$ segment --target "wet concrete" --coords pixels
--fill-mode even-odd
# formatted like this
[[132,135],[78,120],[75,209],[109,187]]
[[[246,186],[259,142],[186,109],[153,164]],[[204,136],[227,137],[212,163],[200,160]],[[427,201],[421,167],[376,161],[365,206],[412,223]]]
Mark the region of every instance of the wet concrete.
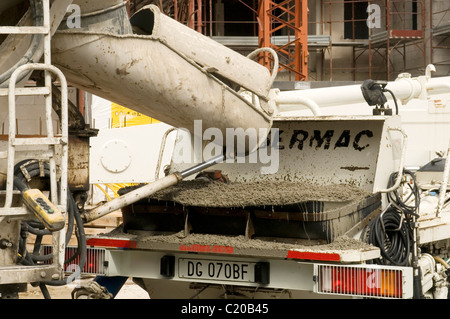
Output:
[[161,191],[151,197],[155,199],[173,201],[182,205],[189,206],[212,207],[239,207],[277,205],[286,205],[299,203],[309,201],[344,202],[361,198],[361,199],[369,194],[354,186],[341,184],[337,185],[314,185],[298,182],[274,181],[239,183],[238,182],[226,184],[221,182],[211,181],[194,180],[192,181],[183,181],[176,185]]

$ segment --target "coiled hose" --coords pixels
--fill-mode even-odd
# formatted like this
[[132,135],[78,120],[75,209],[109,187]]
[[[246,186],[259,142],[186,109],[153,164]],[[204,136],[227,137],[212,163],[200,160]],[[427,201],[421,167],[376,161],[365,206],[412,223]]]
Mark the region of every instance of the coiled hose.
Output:
[[[375,246],[380,248],[381,257],[374,260],[374,263],[388,265],[407,266],[414,257],[415,253],[413,248],[414,240],[412,222],[414,217],[418,217],[417,212],[420,202],[419,190],[417,186],[414,174],[408,170],[404,170],[402,175],[409,176],[411,182],[403,183],[409,187],[410,192],[404,200],[402,196],[399,192],[399,188],[387,194],[389,205],[385,210],[369,223],[367,227],[367,242]],[[398,172],[391,174],[388,183],[388,188],[391,188],[397,178]],[[408,205],[408,201],[414,203]]]
[[[58,286],[67,284],[73,281],[80,273],[86,262],[86,239],[83,222],[79,211],[75,201],[70,191],[68,191],[67,214],[67,218],[68,222],[65,240],[65,245],[67,246],[71,238],[76,223],[75,233],[77,240],[77,249],[75,253],[64,261],[64,264],[70,263],[78,257],[80,258],[77,270],[72,275],[65,279],[43,282],[39,284],[42,292],[45,298],[50,298],[46,285]],[[43,236],[52,234],[40,221],[27,221],[21,223],[21,232],[19,244],[19,256],[17,263],[25,265],[34,265],[38,262],[44,262],[53,259],[53,254],[40,255],[41,244]],[[16,164],[14,168],[14,187],[22,192],[29,188],[28,179],[39,176],[48,179],[50,176],[49,164],[45,163],[42,167],[38,160],[25,160]],[[32,254],[27,251],[26,240],[28,232],[37,236],[34,245]],[[25,177],[24,173],[25,169],[27,173]]]
[[391,206],[389,208],[375,218],[368,226],[369,229],[368,242],[373,245],[380,248],[381,258],[375,260],[375,263],[380,264],[388,264],[400,266],[408,266],[410,256],[412,235],[410,227],[406,221],[397,210]]

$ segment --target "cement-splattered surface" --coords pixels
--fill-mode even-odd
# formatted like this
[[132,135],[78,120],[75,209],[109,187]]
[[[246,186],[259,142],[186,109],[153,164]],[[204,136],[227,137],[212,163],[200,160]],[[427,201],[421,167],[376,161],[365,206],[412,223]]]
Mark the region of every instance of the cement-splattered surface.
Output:
[[361,198],[369,194],[354,186],[341,184],[337,185],[314,185],[297,182],[275,181],[254,182],[242,183],[237,182],[227,184],[222,182],[194,180],[192,181],[182,181],[178,184],[158,192],[151,197],[155,199],[171,201],[187,206],[214,207],[236,207],[278,205],[287,205],[310,201],[344,202]]
[[[299,182],[277,181],[252,182],[240,183],[226,183],[214,181],[192,180],[190,181],[182,181],[176,185],[153,194],[151,198],[156,200],[173,202],[185,206],[212,207],[246,207],[279,206],[290,205],[312,201],[319,201],[339,203],[343,205],[350,203],[357,203],[370,194],[349,184],[329,185],[313,185]],[[135,241],[149,245],[154,242],[156,246],[175,245],[215,245],[230,246],[242,251],[256,250],[275,251],[294,249],[304,249],[318,251],[323,251],[349,249],[373,249],[373,247],[362,242],[345,236],[339,237],[329,244],[324,240],[310,240],[293,238],[263,239],[250,239],[245,236],[227,236],[215,234],[207,234],[193,233],[186,236],[184,231],[168,234],[132,230],[128,233],[123,233],[121,227],[107,236],[124,236]],[[333,227],[340,227],[338,222]]]
[[374,246],[353,238],[344,235],[336,238],[333,242],[327,243],[322,240],[313,240],[297,239],[285,240],[281,238],[277,239],[251,239],[241,235],[237,236],[231,236],[212,234],[190,234],[186,236],[183,231],[171,234],[157,233],[142,231],[131,231],[125,234],[121,225],[113,231],[109,233],[100,235],[104,237],[117,238],[132,240],[142,244],[145,247],[149,249],[155,248],[160,249],[175,247],[194,245],[205,245],[230,246],[243,253],[249,253],[253,255],[259,251],[269,255],[277,255],[280,251],[284,252],[288,250],[300,250],[318,252],[326,252],[343,250],[366,251],[374,250]]

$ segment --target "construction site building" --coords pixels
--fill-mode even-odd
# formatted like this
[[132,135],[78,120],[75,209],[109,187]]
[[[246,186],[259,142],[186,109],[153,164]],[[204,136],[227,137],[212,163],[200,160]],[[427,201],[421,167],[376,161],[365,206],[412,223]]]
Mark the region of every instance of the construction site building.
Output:
[[[405,71],[413,76],[423,74],[426,66],[431,63],[435,65],[437,69],[435,76],[447,76],[450,71],[450,3],[445,0],[376,0],[372,1],[352,0],[203,0],[128,0],[129,12],[133,13],[148,4],[158,5],[164,13],[229,47],[245,55],[259,47],[270,46],[276,50],[280,58],[280,71],[277,80],[295,82],[306,81],[310,82],[323,81],[361,81],[369,78],[377,80],[392,80]],[[261,63],[268,64],[268,57],[263,57]]]

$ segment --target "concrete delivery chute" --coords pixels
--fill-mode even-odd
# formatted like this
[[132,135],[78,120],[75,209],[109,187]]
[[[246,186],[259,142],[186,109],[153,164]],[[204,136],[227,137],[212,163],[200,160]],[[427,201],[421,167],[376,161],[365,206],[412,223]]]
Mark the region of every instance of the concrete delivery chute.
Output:
[[[270,73],[268,69],[162,14],[156,6],[150,5],[137,12],[130,20],[133,28],[138,28],[140,34],[126,34],[127,27],[122,35],[106,32],[108,24],[95,30],[68,29],[57,32],[53,38],[52,62],[65,72],[68,82],[75,86],[154,118],[173,126],[185,128],[193,132],[193,120],[202,120],[204,129],[212,127],[220,129],[225,134],[226,128],[271,128],[271,119],[275,112],[274,106],[269,103],[269,94],[277,69]],[[239,93],[240,88],[252,93],[256,98],[249,100]],[[266,139],[266,136],[259,136],[259,144]],[[275,61],[277,56],[273,54]]]

